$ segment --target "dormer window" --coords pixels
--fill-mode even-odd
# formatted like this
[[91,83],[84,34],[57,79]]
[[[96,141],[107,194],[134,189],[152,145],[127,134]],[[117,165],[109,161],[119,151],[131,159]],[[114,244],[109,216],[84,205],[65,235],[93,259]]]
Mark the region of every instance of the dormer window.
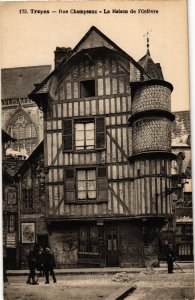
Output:
[[81,81],[80,84],[80,97],[83,98],[91,97],[95,96],[95,80],[84,80],[86,81]]

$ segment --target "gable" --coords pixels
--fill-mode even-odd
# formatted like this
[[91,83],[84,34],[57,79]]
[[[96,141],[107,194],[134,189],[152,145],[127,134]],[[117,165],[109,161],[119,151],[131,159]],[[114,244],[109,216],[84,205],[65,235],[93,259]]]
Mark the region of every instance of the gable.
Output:
[[126,64],[121,60],[112,57],[101,55],[96,56],[91,61],[85,56],[76,64],[71,68],[69,72],[60,78],[58,84],[54,87],[55,91],[52,95],[54,100],[65,100],[83,98],[80,94],[80,82],[87,80],[94,80],[96,87],[96,96],[100,96],[105,95],[105,96],[128,93],[129,92],[128,88],[129,76],[128,70],[125,69],[128,68],[127,62],[126,60]]
[[92,30],[87,37],[82,41],[81,39],[81,42],[75,50],[73,54],[75,54],[81,51],[82,50],[86,49],[102,47],[106,47],[112,50],[116,50],[105,38],[98,33],[96,31]]

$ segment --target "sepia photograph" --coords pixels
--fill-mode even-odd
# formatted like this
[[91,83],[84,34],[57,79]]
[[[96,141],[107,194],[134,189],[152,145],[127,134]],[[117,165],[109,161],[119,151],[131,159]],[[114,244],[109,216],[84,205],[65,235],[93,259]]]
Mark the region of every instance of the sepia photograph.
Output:
[[42,300],[60,299],[75,300],[172,300],[194,300],[194,264],[191,146],[190,91],[189,85],[188,0],[140,0],[120,1],[63,1],[1,2],[1,104],[2,224],[3,300]]

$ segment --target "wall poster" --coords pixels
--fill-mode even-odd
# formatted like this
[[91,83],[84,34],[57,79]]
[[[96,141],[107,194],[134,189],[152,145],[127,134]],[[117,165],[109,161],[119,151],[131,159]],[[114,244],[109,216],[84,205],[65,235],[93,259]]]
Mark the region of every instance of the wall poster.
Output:
[[35,223],[21,223],[21,240],[23,244],[34,244],[35,242]]

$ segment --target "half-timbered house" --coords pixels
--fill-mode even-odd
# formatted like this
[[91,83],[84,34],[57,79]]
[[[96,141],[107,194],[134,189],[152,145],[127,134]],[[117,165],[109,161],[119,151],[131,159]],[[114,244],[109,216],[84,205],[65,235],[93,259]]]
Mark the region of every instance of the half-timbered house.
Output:
[[44,160],[46,171],[46,190],[45,194],[46,208],[46,220],[49,236],[49,242],[55,254],[58,267],[93,266],[121,266],[121,267],[150,265],[158,261],[157,233],[166,219],[172,216],[171,195],[168,191],[171,185],[171,160],[175,158],[171,151],[171,123],[174,119],[171,110],[171,99],[172,85],[164,80],[160,66],[151,59],[149,51],[138,63],[94,26],[86,34],[73,49],[67,48],[57,48],[55,52],[55,70],[33,90],[29,97],[36,102],[43,112],[44,116]]

